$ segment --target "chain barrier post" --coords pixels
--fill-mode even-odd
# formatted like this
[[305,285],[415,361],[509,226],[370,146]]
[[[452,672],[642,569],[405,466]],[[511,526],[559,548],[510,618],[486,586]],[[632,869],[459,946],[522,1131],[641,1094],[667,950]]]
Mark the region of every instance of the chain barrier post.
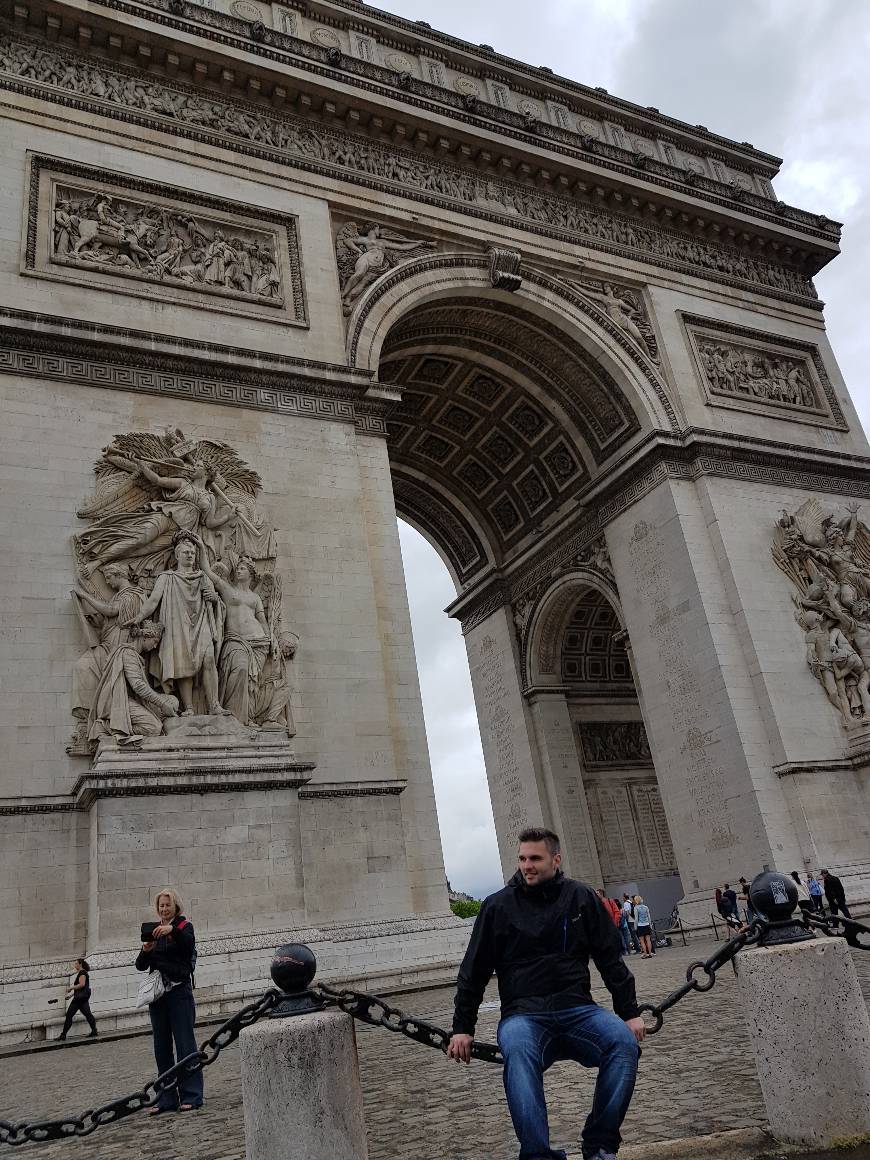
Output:
[[769,871],[754,878],[750,890],[751,905],[767,922],[755,947],[742,955],[739,982],[741,1004],[749,1027],[758,1073],[772,1135],[784,1143],[825,1148],[836,1139],[870,1133],[870,1019],[847,942],[841,937],[814,937],[806,917],[794,915],[798,896],[794,881],[787,875]]
[[276,950],[271,967],[271,977],[282,993],[269,1018],[247,1028],[240,1036],[241,1073],[247,1160],[285,1160],[289,1154],[296,1160],[367,1160],[368,1154],[353,1018],[347,1013],[329,1007],[319,988],[311,987],[316,971],[316,957],[305,944],[287,944]]

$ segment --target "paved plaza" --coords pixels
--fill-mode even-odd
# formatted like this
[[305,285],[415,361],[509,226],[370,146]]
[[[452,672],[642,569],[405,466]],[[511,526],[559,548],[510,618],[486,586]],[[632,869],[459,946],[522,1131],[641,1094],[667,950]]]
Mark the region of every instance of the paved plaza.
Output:
[[[467,1068],[447,1062],[443,1056],[380,1029],[358,1026],[358,1041],[372,1160],[437,1160],[484,1157],[508,1160],[516,1152],[497,1067],[477,1062]],[[639,1143],[763,1125],[764,1113],[733,971],[726,966],[710,995],[691,995],[668,1015],[664,1029],[645,1047],[637,1091],[626,1126],[626,1142]],[[43,1160],[62,1156],[69,1160],[211,1160],[244,1160],[243,1115],[240,1094],[238,1048],[233,1046],[206,1074],[206,1107],[199,1113],[150,1119],[141,1114],[88,1139],[28,1147],[24,1154]],[[51,1117],[97,1105],[139,1086],[153,1071],[150,1037],[140,1036],[6,1058],[0,1100],[0,1119]],[[580,1123],[591,1100],[592,1075],[570,1064],[559,1064],[549,1073],[547,1082],[553,1142],[569,1148],[576,1144]],[[688,962],[711,954],[716,944],[709,940],[662,951],[652,960],[631,959],[641,1000],[659,999],[680,982]],[[405,996],[400,1005],[440,1024],[449,1025],[452,991],[436,990]],[[479,1037],[494,1039],[498,1010],[482,1011]],[[870,956],[857,956],[866,997],[870,992]],[[608,997],[599,982],[595,997],[605,1003]]]

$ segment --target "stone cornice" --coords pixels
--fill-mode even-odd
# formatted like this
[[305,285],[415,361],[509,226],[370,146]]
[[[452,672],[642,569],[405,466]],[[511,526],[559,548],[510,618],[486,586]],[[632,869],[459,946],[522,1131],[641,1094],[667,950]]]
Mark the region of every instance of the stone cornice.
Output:
[[354,423],[362,434],[386,436],[386,419],[394,404],[386,399],[364,397],[372,376],[339,366],[204,343],[32,314],[7,308],[0,310],[0,373],[46,378],[95,387],[138,392],[273,412],[278,414]]
[[597,538],[615,518],[667,479],[693,481],[709,475],[816,492],[832,492],[870,500],[870,456],[839,452],[690,428],[680,436],[662,431],[652,433],[624,459],[591,484],[587,493],[578,496],[581,518],[513,562],[470,583],[446,611],[461,621],[464,633],[492,613],[556,574]]
[[[564,100],[569,93],[587,115],[601,116],[635,131],[653,131],[657,136],[720,157],[747,170],[775,176],[782,159],[758,149],[669,116],[652,107],[642,107],[607,92],[558,75],[544,66],[536,67],[498,53],[487,46],[477,45],[433,29],[425,21],[413,21],[349,0],[339,0],[335,7],[351,11],[351,16],[340,12],[333,17],[322,5],[308,14],[320,24],[352,29],[372,37],[381,46],[450,63],[457,72],[490,76],[540,102]],[[231,15],[192,4],[187,7],[177,26],[207,22],[228,30],[242,28],[247,36],[250,24]],[[404,99],[401,88],[416,88],[416,77],[401,85],[395,72],[388,80],[398,99]],[[149,8],[168,13],[168,0],[151,0],[151,4],[135,6],[144,15]],[[99,6],[119,8],[118,0],[98,0]],[[306,13],[306,4],[288,2],[285,6]],[[278,33],[287,44],[298,38]],[[399,37],[384,30],[388,27],[401,30]],[[489,104],[486,109],[511,113]],[[277,30],[265,29],[267,38]],[[439,86],[431,85],[427,88],[438,91]],[[442,89],[443,95],[456,95]],[[319,59],[326,59],[327,48]],[[308,41],[301,42],[309,50]]]
[[[302,68],[325,82],[324,94],[316,103],[327,121],[336,117],[352,121],[358,130],[365,128],[377,138],[383,130],[383,117],[335,103],[334,82],[351,84],[381,101],[386,97],[412,105],[429,115],[448,116],[473,130],[498,133],[534,150],[529,163],[512,166],[529,183],[578,185],[593,198],[614,196],[619,204],[638,199],[650,206],[650,183],[679,196],[676,206],[661,206],[648,212],[665,212],[675,221],[682,212],[695,235],[705,227],[722,233],[723,223],[702,220],[698,198],[734,217],[724,227],[738,234],[756,230],[747,214],[776,232],[784,249],[801,252],[807,274],[813,275],[835,254],[840,227],[826,219],[768,199],[663,162],[602,141],[594,141],[553,125],[536,122],[533,132],[520,114],[479,101],[471,114],[459,93],[413,79],[398,88],[396,72],[352,57],[343,57],[340,67],[330,62],[328,49],[267,28],[252,41],[250,25],[238,18],[205,8],[197,9],[197,17],[210,23],[192,25],[167,13],[169,0],[158,0],[151,9],[122,0],[97,0],[103,6],[124,15],[137,15],[178,32],[193,31],[196,36],[296,69]],[[467,144],[445,138],[442,124],[425,133],[408,125],[393,130],[401,139],[426,151],[435,145],[441,153],[474,154]],[[247,65],[249,94],[266,94],[271,82]],[[246,66],[234,58],[227,87],[244,87]],[[490,157],[494,173],[504,160],[488,151],[499,147],[485,139],[478,157]],[[540,158],[541,148],[564,159],[570,168],[567,174],[556,174],[551,167],[561,165],[557,157]],[[147,61],[178,54],[156,46],[147,46]],[[606,191],[601,170],[611,170],[619,180],[618,185]],[[279,90],[283,101],[288,96],[286,89],[276,82],[272,92],[273,103]],[[625,179],[642,182],[634,193],[625,190]],[[576,162],[596,167],[592,172],[578,174]],[[125,26],[125,34],[144,36],[144,32]],[[16,11],[29,12],[25,5],[18,5]],[[312,107],[310,96],[302,104]],[[141,74],[141,56],[136,71]],[[582,184],[584,176],[592,188]]]
[[[749,162],[763,164],[775,173],[782,159],[758,149],[746,142],[738,143],[698,125],[694,126],[665,114],[652,107],[642,107],[607,92],[561,76],[542,66],[536,67],[497,52],[487,46],[474,44],[432,28],[425,21],[411,21],[357,0],[328,0],[332,7],[352,14],[347,20],[356,24],[368,20],[367,29],[374,31],[373,22],[399,29],[417,44],[427,41],[443,47],[471,54],[478,59],[483,67],[502,68],[525,76],[534,83],[561,88],[588,102],[590,109],[602,110],[609,116],[621,113],[643,122],[651,123],[743,156]],[[290,0],[289,7],[303,7]],[[536,91],[537,98],[543,100],[547,97]]]

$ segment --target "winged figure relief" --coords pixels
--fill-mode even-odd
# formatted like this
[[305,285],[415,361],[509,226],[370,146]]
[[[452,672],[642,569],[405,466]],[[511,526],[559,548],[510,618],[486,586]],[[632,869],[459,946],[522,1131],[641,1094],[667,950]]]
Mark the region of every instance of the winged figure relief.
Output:
[[400,260],[410,258],[436,247],[436,242],[411,239],[375,224],[369,224],[361,234],[357,222],[348,222],[337,231],[335,242],[343,309],[346,315],[351,313],[357,301],[366,289],[383,274],[396,265]]
[[[296,637],[282,629],[282,580],[275,572],[277,548],[273,530],[257,509],[261,478],[230,446],[217,440],[189,438],[178,427],[159,432],[130,432],[116,436],[95,465],[96,489],[77,514],[90,525],[73,538],[78,577],[72,596],[89,650],[74,665],[73,712],[78,726],[69,752],[87,754],[104,737],[126,744],[140,741],[130,723],[135,718],[149,736],[162,731],[161,716],[232,715],[254,730],[292,728],[290,662],[296,650]],[[114,689],[123,685],[122,671],[133,681],[120,702],[132,704],[131,712],[114,713]],[[166,713],[145,712],[145,705],[162,706]],[[130,650],[137,640],[141,665]]]
[[870,530],[858,519],[859,504],[847,504],[847,515],[839,519],[813,498],[807,501],[793,514],[784,511],[776,524],[772,555],[777,566],[788,576],[797,591],[793,596],[796,620],[805,633],[808,665],[823,687],[829,700],[842,714],[847,723],[859,718],[870,718],[870,544]]

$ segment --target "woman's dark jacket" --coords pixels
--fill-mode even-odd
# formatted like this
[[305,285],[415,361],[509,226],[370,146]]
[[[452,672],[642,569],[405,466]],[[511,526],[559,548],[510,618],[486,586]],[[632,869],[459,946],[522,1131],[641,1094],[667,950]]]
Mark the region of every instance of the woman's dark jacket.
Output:
[[[192,973],[195,938],[193,925],[180,915],[172,920],[173,934],[162,936],[156,940],[154,948],[150,951],[140,950],[136,960],[136,967],[138,971],[160,970],[169,983],[179,983],[188,981]],[[180,924],[184,925],[179,929]]]
[[593,888],[565,877],[560,870],[554,878],[540,886],[528,887],[519,870],[506,887],[484,900],[458,975],[453,1032],[473,1035],[484,990],[495,970],[497,974],[502,1018],[513,1014],[553,1012],[592,1003],[588,961],[592,958],[612,996],[615,1013],[625,1020],[638,1015],[634,978],[620,957],[622,945],[618,930]]

